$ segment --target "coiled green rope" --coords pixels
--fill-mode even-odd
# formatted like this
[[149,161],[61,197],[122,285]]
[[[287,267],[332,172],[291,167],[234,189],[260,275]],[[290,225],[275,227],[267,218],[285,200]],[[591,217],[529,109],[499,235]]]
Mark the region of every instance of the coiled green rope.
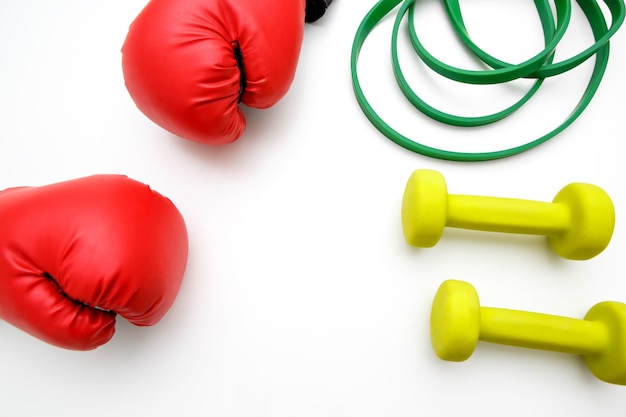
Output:
[[[571,4],[569,0],[554,0],[556,19],[547,0],[535,0],[535,5],[541,21],[544,38],[544,49],[533,57],[519,64],[511,64],[500,60],[488,54],[473,42],[466,29],[458,0],[443,0],[448,16],[457,35],[475,56],[492,69],[486,70],[469,70],[453,67],[438,60],[425,49],[418,37],[414,26],[415,0],[380,0],[364,17],[355,35],[351,55],[351,72],[354,92],[360,107],[370,121],[378,130],[395,143],[411,151],[434,158],[456,161],[484,161],[509,157],[531,149],[552,138],[571,125],[591,101],[601,81],[608,63],[609,53],[609,40],[623,23],[626,11],[623,0],[603,0],[611,13],[611,26],[607,26],[602,10],[595,0],[576,0],[592,30],[595,42],[585,50],[567,59],[555,63],[554,58],[556,47],[566,31],[571,15]],[[465,127],[486,125],[503,119],[525,104],[538,90],[545,78],[561,74],[574,68],[595,55],[595,64],[587,86],[577,105],[561,124],[543,136],[522,145],[496,151],[471,153],[450,151],[427,146],[402,135],[386,123],[373,109],[362,90],[358,76],[357,66],[360,52],[368,36],[381,20],[395,9],[400,4],[393,27],[391,53],[393,70],[400,89],[408,100],[424,114],[443,123]],[[422,61],[430,68],[446,78],[469,84],[492,84],[503,83],[522,78],[535,79],[534,84],[522,98],[508,108],[487,116],[467,117],[445,113],[429,105],[412,90],[402,72],[398,57],[398,34],[401,23],[407,13],[409,35],[413,48]]]

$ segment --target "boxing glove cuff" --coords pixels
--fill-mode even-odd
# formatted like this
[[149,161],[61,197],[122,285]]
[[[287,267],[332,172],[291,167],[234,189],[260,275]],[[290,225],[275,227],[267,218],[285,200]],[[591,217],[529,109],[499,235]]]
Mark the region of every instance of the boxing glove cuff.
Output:
[[305,22],[310,23],[314,22],[320,19],[324,15],[326,10],[332,2],[332,0],[307,0],[306,3],[305,18]]

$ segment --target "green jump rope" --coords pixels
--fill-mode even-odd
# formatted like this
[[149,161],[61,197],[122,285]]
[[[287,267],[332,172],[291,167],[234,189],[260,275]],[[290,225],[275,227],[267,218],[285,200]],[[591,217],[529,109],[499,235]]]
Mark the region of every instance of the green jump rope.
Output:
[[[372,124],[389,139],[408,150],[433,158],[455,161],[484,161],[504,158],[518,154],[540,145],[566,129],[584,110],[592,99],[603,77],[609,59],[609,40],[623,23],[626,11],[623,0],[603,0],[611,14],[611,24],[609,28],[602,12],[596,0],[576,0],[592,30],[595,42],[585,50],[565,60],[554,62],[555,51],[567,28],[571,14],[571,2],[567,0],[554,0],[556,17],[547,0],[534,0],[543,31],[544,49],[533,57],[519,64],[509,64],[490,55],[473,42],[466,28],[458,0],[443,0],[448,17],[457,36],[473,54],[490,68],[486,70],[469,70],[453,67],[438,60],[425,49],[416,33],[414,22],[415,0],[380,0],[366,15],[357,30],[351,51],[351,71],[353,87],[359,105]],[[587,86],[577,106],[560,125],[545,135],[522,145],[496,151],[475,153],[450,151],[427,146],[402,135],[391,127],[377,114],[368,101],[360,85],[357,68],[360,51],[368,36],[381,20],[395,9],[400,4],[393,26],[391,48],[392,67],[400,89],[411,104],[427,116],[446,124],[465,127],[480,126],[496,122],[508,116],[525,104],[538,90],[545,79],[569,71],[595,55],[595,64]],[[492,114],[475,117],[465,117],[446,113],[429,105],[413,91],[402,73],[398,57],[398,37],[400,25],[407,14],[409,35],[412,46],[419,58],[432,70],[449,79],[468,84],[499,84],[523,78],[536,80],[524,96],[511,106]]]

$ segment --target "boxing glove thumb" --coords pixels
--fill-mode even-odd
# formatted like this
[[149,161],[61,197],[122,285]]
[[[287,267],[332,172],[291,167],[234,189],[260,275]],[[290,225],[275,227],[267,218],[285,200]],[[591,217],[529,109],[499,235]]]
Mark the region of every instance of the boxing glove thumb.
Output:
[[37,187],[18,187],[0,191],[0,318],[36,337],[58,347],[77,350],[91,350],[113,338],[117,314],[138,326],[149,326],[158,322],[172,305],[179,290],[186,265],[188,252],[187,232],[183,218],[172,202],[143,184],[123,176],[113,175],[98,175]]
[[245,129],[246,121],[239,104],[262,109],[273,106],[285,95],[293,82],[301,48],[307,7],[310,14],[307,19],[316,19],[331,1],[317,0],[275,0],[270,1],[250,0],[150,0],[131,24],[122,48],[122,66],[125,85],[136,106],[153,122],[177,136],[198,142],[216,145],[233,142],[239,138]]

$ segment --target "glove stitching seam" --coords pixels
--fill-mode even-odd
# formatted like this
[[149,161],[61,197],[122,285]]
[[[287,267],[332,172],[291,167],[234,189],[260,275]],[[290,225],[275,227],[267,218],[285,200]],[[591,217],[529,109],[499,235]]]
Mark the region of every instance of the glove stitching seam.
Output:
[[59,293],[62,297],[80,306],[111,313],[111,314],[115,314],[115,312],[92,306],[86,303],[79,300],[73,298],[66,293],[62,288],[57,279],[53,277],[49,272],[43,272],[43,276]]
[[234,55],[240,75],[239,86],[238,103],[242,103],[242,98],[246,88],[247,83],[246,72],[245,70],[243,53],[240,45],[238,41],[234,41],[230,43],[232,44],[233,50]]

